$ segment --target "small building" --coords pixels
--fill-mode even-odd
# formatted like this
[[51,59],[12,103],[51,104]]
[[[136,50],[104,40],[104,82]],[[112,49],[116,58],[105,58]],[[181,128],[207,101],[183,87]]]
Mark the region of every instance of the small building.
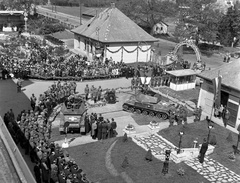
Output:
[[178,70],[166,71],[167,74],[170,75],[170,88],[176,91],[186,90],[195,88],[196,82],[196,74],[197,74],[194,70],[190,69],[185,69],[181,70]]
[[202,78],[203,82],[201,86],[200,93],[199,92],[198,106],[202,107],[204,113],[210,117],[212,114],[211,120],[216,123],[220,125],[223,125],[223,119],[221,118],[214,117],[213,100],[214,97],[213,84],[212,80],[218,76],[219,73],[222,77],[221,92],[221,105],[226,106],[230,113],[230,118],[228,121],[227,128],[228,128],[233,131],[237,132],[238,125],[240,124],[240,110],[239,106],[240,102],[240,62],[238,61],[233,61],[235,62],[228,63],[221,66],[215,69],[209,71],[205,71],[199,74],[198,73],[198,77]]
[[74,50],[84,54],[90,59],[97,57],[101,58],[103,60],[113,58],[111,59],[117,62],[122,61],[126,63],[139,62],[146,62],[151,61],[152,57],[152,46],[154,42],[159,41],[151,36],[125,15],[121,11],[115,7],[114,3],[112,3],[110,8],[106,9],[90,20],[82,25],[70,31],[74,32]]
[[168,24],[165,24],[167,23],[160,21],[162,22],[156,23],[153,27],[153,33],[154,35],[161,34],[167,34],[168,32]]

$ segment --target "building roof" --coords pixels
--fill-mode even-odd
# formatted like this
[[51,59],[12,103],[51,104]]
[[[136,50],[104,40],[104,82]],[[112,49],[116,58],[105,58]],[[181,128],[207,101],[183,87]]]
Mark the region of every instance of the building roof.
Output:
[[189,76],[198,74],[197,73],[197,72],[191,69],[180,69],[182,70],[177,70],[167,71],[165,72],[176,77],[185,76]]
[[157,39],[153,37],[146,32],[135,23],[118,9],[114,6],[111,7],[106,9],[97,16],[93,18],[84,24],[72,30],[73,33],[81,35],[104,43],[121,42],[153,42],[157,41]]
[[74,39],[74,34],[72,32],[65,30],[63,31],[61,31],[50,34],[49,35],[53,37],[61,40],[64,39]]
[[219,67],[212,70],[201,72],[203,73],[198,74],[198,76],[202,78],[207,80],[211,80],[217,77],[219,73],[222,77],[222,84],[226,86],[237,90],[240,91],[240,60],[235,60],[237,61],[233,61],[230,63],[223,64],[223,65]]

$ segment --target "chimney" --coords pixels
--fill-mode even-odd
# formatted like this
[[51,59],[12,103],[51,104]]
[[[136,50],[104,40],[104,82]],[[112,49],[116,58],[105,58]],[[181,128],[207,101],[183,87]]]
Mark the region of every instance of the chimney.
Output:
[[112,2],[111,4],[111,8],[114,9],[115,7],[115,3]]

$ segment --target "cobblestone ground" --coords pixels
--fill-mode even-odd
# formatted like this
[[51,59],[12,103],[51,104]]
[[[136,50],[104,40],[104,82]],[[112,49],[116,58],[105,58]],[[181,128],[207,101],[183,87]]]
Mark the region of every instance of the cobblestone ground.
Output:
[[153,155],[157,156],[158,155],[165,155],[165,150],[169,149],[171,150],[177,147],[174,146],[174,145],[166,143],[166,141],[164,141],[164,139],[159,136],[155,134],[151,134],[153,135],[145,136],[138,136],[134,137],[135,140],[147,149],[149,149],[151,150]]
[[184,162],[186,163],[186,164],[194,169],[200,174],[204,176],[205,178],[214,183],[239,183],[240,181],[240,176],[235,173],[214,160],[208,157],[205,157],[203,167],[199,162],[197,158],[196,158],[192,160]]
[[[203,165],[199,163],[198,158],[195,158],[191,160],[185,161],[186,164],[195,170],[205,178],[211,182],[216,183],[239,183],[240,181],[240,176],[235,173],[222,165],[216,161],[206,156],[204,160],[204,164]],[[160,136],[155,134],[151,134],[151,135],[147,134],[143,135],[140,134],[133,137],[135,142],[140,146],[147,150],[151,149],[152,153],[155,157],[159,159],[158,155],[165,155],[165,153],[164,153],[166,149],[175,149],[176,147],[172,144],[169,142],[165,141],[165,139]]]

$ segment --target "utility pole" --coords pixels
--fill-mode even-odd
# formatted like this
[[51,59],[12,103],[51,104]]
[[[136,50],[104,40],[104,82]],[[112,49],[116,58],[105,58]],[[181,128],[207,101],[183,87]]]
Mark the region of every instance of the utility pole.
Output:
[[80,12],[80,25],[82,25],[82,5],[81,0],[79,0],[79,4]]

